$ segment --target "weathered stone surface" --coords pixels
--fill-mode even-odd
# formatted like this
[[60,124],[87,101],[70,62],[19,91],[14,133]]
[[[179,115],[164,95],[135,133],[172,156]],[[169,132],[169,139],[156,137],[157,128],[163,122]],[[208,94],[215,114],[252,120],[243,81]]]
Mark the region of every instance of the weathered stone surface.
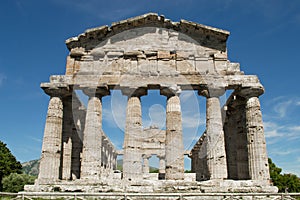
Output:
[[[238,63],[231,63],[228,59],[226,43],[229,32],[188,21],[173,22],[163,16],[151,13],[114,23],[110,27],[106,26],[90,29],[76,37],[65,41],[71,53],[67,58],[65,75],[51,75],[49,83],[42,83],[41,86],[50,97],[45,129],[39,178],[33,188],[27,185],[26,190],[51,191],[55,190],[97,192],[107,191],[126,192],[229,192],[276,192],[276,188],[270,186],[265,143],[262,120],[258,96],[264,93],[264,89],[256,76],[243,74]],[[181,109],[179,95],[182,90],[198,90],[198,94],[206,97],[206,130],[191,150],[183,150]],[[110,90],[121,90],[128,98],[124,143],[123,150],[117,150],[102,129],[102,107],[101,96],[110,95]],[[153,89],[160,90],[160,94],[167,97],[166,114],[166,131],[152,126],[148,128],[142,126],[141,96],[147,95],[147,91]],[[155,174],[149,173],[149,159],[155,155],[159,160],[159,173]],[[221,111],[219,97],[224,94],[225,90],[235,90]],[[76,90],[81,90],[90,97],[86,109],[76,95]],[[192,174],[184,174],[184,155],[189,155],[192,163]],[[117,155],[123,155],[123,173],[114,173]]]
[[209,179],[227,179],[227,165],[226,160],[225,145],[223,128],[220,103],[219,97],[222,92],[222,90],[212,88],[209,91],[209,96],[207,96],[206,109],[206,134],[205,141],[204,145],[206,146],[205,151],[207,166],[207,172],[206,177]]
[[165,169],[166,174],[165,176],[167,180],[184,180],[184,150],[182,136],[182,122],[181,111],[180,100],[178,96],[174,95],[175,96],[169,96],[167,100],[166,115],[166,151],[165,155],[166,163],[166,171]]
[[231,95],[228,99],[226,105],[226,115],[224,121],[224,129],[226,149],[227,160],[228,172],[228,178],[236,180],[245,180],[250,179],[248,165],[248,151],[246,147],[247,145],[247,135],[245,127],[246,120],[245,111],[245,106],[244,99],[239,96]]
[[102,141],[102,105],[100,97],[92,97],[92,95],[89,99],[87,108],[86,121],[84,133],[83,144],[82,160],[81,167],[81,179],[92,179],[99,180],[100,176],[101,161]]
[[62,140],[62,159],[61,157],[62,163],[61,161],[62,167],[62,174],[61,176],[62,180],[70,180],[71,178],[71,174],[72,154],[73,142],[72,138],[73,130],[73,115],[68,114],[73,112],[72,111],[72,97],[68,97],[68,98],[64,100],[63,120]]
[[262,116],[260,109],[260,105],[258,97],[251,97],[246,99],[246,121],[247,139],[248,143],[249,169],[249,175],[252,180],[270,180],[269,172],[268,159],[266,152],[266,144],[264,134]]
[[56,96],[52,96],[50,100],[48,108],[48,112],[46,122],[43,141],[41,161],[40,164],[40,170],[38,179],[40,183],[50,183],[59,179],[59,174],[60,160],[62,132],[63,116],[63,103],[61,98]]
[[93,49],[95,46],[95,42],[102,41],[115,35],[123,32],[133,30],[142,27],[149,27],[153,26],[176,30],[180,33],[184,33],[189,35],[189,37],[193,38],[203,45],[216,48],[216,47],[222,51],[226,51],[226,41],[230,32],[219,29],[183,20],[179,22],[172,22],[153,13],[149,13],[144,15],[114,23],[113,23],[111,27],[104,26],[87,30],[82,34],[77,37],[70,38],[65,42],[70,50],[76,48],[83,47],[86,49]]
[[129,181],[143,178],[142,177],[142,155],[139,149],[141,148],[142,144],[139,138],[142,134],[142,126],[141,105],[140,98],[136,96],[129,96],[128,98],[126,116],[126,127],[124,139],[124,143],[123,147],[124,149],[123,164],[123,168],[124,178]]

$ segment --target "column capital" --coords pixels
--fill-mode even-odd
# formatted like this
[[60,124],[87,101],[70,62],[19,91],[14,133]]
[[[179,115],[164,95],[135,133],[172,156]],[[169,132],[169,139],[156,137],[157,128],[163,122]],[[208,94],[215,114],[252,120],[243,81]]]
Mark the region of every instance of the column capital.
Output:
[[46,94],[52,97],[60,97],[60,98],[72,95],[72,91],[70,87],[67,85],[48,85],[48,86],[41,84],[41,88],[43,89]]
[[160,94],[166,96],[168,98],[172,96],[179,96],[181,92],[181,88],[179,86],[175,85],[171,86],[161,86],[160,90]]
[[145,87],[122,87],[121,90],[122,94],[129,97],[140,97],[146,95],[147,95],[147,88]]
[[215,97],[219,97],[223,95],[225,92],[225,88],[223,87],[209,87],[205,89],[203,89],[198,91],[198,94],[207,98]]
[[105,96],[110,95],[110,89],[109,91],[108,86],[93,86],[91,87],[83,87],[82,91],[88,96],[91,97],[101,97]]
[[253,97],[258,97],[264,93],[264,88],[258,87],[247,87],[243,88],[240,88],[235,91],[236,94],[247,99]]
[[142,156],[143,159],[147,159],[151,158],[152,155],[144,154]]
[[165,155],[157,155],[157,158],[161,159],[165,159]]

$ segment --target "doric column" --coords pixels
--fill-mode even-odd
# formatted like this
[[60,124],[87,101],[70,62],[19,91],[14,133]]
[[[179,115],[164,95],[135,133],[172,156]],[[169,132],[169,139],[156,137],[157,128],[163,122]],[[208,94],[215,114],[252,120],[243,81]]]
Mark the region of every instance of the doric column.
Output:
[[246,125],[245,123],[247,135],[248,159],[249,175],[251,180],[269,180],[269,170],[267,152],[266,148],[266,144],[263,125],[262,114],[260,108],[260,104],[258,96],[255,92],[247,90],[241,90],[241,94],[245,99]]
[[85,179],[89,180],[96,181],[100,179],[101,168],[101,164],[102,138],[103,134],[102,125],[102,102],[101,98],[104,96],[109,94],[109,90],[105,88],[88,88],[83,90],[89,97],[86,116],[85,126],[83,140],[83,147],[81,167],[81,179]]
[[117,155],[119,154],[117,154],[115,149],[113,149],[112,160],[112,169],[115,170],[117,169]]
[[62,97],[69,94],[69,87],[61,87],[59,88],[43,88],[46,93],[50,95],[50,99],[44,132],[44,136],[43,140],[42,151],[38,181],[42,184],[50,184],[56,182],[60,178],[61,168],[61,149],[62,139],[63,117],[63,104]]
[[109,164],[107,164],[109,169],[111,169],[111,160],[112,162],[111,157],[111,153],[112,149],[111,145],[108,145],[108,153],[107,151],[108,157],[107,155],[108,159],[107,157],[108,163]]
[[142,126],[142,116],[140,96],[147,94],[147,90],[143,88],[134,89],[130,88],[122,89],[122,94],[128,96],[127,108],[126,113],[126,123],[124,141],[123,149],[124,147],[123,164],[123,175],[124,179],[128,180],[141,179],[142,177],[142,161],[141,146]]
[[166,115],[166,130],[165,153],[166,169],[165,178],[168,180],[184,180],[184,149],[182,135],[182,124],[181,109],[179,95],[179,91],[175,91],[169,88],[165,88],[161,90],[161,94],[167,96]]
[[142,171],[143,169],[143,174],[148,174],[149,172],[149,158],[152,156],[146,155],[142,155],[143,161],[143,167]]
[[78,98],[73,96],[73,101],[72,105],[73,109],[72,108],[73,118],[73,126],[72,131],[73,129],[72,138],[72,162],[71,166],[72,180],[79,179],[80,179],[81,161],[81,157],[83,145],[83,133],[85,125],[86,109],[84,105],[82,104]]
[[159,158],[159,174],[165,174],[165,168],[166,167],[165,160],[165,156],[158,156],[160,155],[156,156]]
[[103,161],[101,161],[105,169],[106,167],[107,169],[108,157],[107,151],[108,147],[108,141],[106,137],[103,137],[102,144],[102,155],[101,160]]
[[73,124],[72,101],[72,96],[68,96],[70,97],[64,99],[63,102],[64,107],[63,114],[63,124],[62,143],[62,170],[62,175],[61,175],[63,180],[67,180],[71,179],[71,170],[72,152],[73,142],[72,138],[73,132]]
[[199,151],[193,150],[192,149],[191,154],[189,157],[191,158],[191,172],[196,173],[197,163],[198,165],[197,161],[199,160],[198,155],[199,157],[198,152]]
[[209,179],[227,179],[227,170],[226,157],[224,137],[222,118],[221,111],[220,102],[219,97],[224,94],[225,90],[221,88],[209,88],[206,90],[200,91],[200,94],[206,97],[206,144],[205,142],[206,147],[206,151],[207,167],[208,171]]

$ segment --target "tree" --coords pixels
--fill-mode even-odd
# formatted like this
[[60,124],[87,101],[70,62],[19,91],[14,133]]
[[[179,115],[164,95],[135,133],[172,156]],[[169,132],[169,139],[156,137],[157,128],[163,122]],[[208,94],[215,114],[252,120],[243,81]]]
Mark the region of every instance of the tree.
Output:
[[281,192],[286,192],[286,190],[289,192],[300,192],[300,180],[296,175],[292,174],[281,174],[282,170],[282,169],[277,167],[272,161],[270,158],[268,159],[269,163],[270,176],[274,185],[278,187],[280,193]]
[[8,175],[12,173],[21,173],[22,166],[20,162],[17,161],[10,151],[6,146],[6,144],[1,141],[0,142],[0,190],[1,192],[3,187],[2,185],[2,181],[3,177]]
[[37,178],[35,176],[31,176],[26,174],[22,174],[12,173],[9,175],[4,177],[2,181],[3,185],[3,191],[6,192],[12,192],[14,193],[25,190],[24,189],[24,185],[29,184],[34,184],[34,180]]

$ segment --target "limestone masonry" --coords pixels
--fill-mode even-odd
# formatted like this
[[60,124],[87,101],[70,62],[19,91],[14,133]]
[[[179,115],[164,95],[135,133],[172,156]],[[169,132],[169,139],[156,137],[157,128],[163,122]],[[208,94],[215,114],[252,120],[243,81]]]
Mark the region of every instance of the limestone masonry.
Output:
[[[26,186],[26,191],[65,191],[106,192],[110,191],[121,192],[271,192],[277,192],[277,187],[271,186],[262,118],[260,107],[259,96],[265,92],[256,75],[244,75],[238,63],[228,61],[226,43],[230,32],[187,21],[173,22],[163,16],[150,13],[114,23],[110,27],[104,26],[87,30],[78,36],[67,40],[66,44],[70,52],[67,58],[65,75],[55,75],[50,77],[50,82],[41,84],[41,87],[50,98],[45,126],[39,177],[34,186]],[[206,130],[193,148],[189,151],[184,150],[182,130],[182,118],[179,94],[183,90],[193,90],[206,99]],[[117,150],[102,129],[102,97],[109,95],[112,90],[121,90],[122,94],[128,97],[123,150]],[[166,97],[166,131],[155,127],[144,129],[142,125],[142,107],[141,96],[147,95],[147,90],[160,90],[160,94]],[[149,173],[149,158],[155,154],[159,159],[159,173]],[[225,105],[221,108],[219,97],[227,90],[234,90]],[[192,173],[184,173],[184,157],[186,153],[191,159]],[[117,155],[123,155],[123,173],[115,173]],[[87,107],[82,103],[76,93],[79,89],[89,97]]]

